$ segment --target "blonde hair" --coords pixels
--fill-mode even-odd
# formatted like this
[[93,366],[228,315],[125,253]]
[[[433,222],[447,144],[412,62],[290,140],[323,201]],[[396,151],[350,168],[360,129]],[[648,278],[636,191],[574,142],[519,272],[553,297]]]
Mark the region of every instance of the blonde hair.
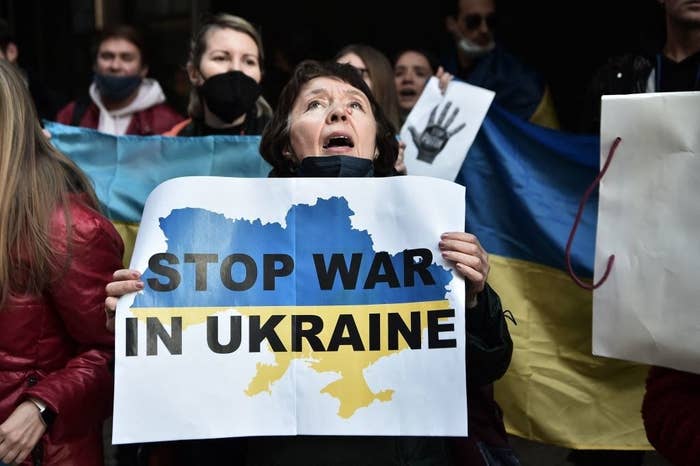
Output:
[[[215,29],[231,29],[246,34],[252,38],[258,49],[258,62],[262,75],[263,73],[264,52],[262,38],[260,34],[252,24],[243,18],[229,14],[223,13],[219,13],[207,19],[201,26],[191,40],[187,68],[193,67],[198,70],[200,66],[202,57],[207,49],[207,42],[209,32]],[[188,113],[190,117],[197,119],[203,118],[204,112],[196,86],[191,86],[188,107]],[[256,102],[256,116],[264,115],[271,117],[273,112],[271,107],[261,95]]]
[[10,294],[39,294],[45,289],[60,266],[67,266],[69,257],[58,257],[49,228],[52,212],[62,206],[68,230],[66,237],[70,238],[70,218],[68,208],[68,194],[73,193],[87,193],[86,204],[98,211],[98,204],[93,190],[87,178],[73,162],[54,148],[43,133],[32,101],[25,82],[15,66],[0,59],[0,309]]

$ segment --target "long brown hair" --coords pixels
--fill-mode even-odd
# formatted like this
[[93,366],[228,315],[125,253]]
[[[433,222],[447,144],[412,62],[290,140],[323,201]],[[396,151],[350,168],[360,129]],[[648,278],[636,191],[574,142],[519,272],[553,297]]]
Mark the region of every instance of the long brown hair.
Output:
[[73,193],[85,193],[84,201],[90,208],[99,209],[94,192],[88,179],[72,161],[53,147],[43,133],[32,101],[25,82],[15,66],[0,59],[0,310],[10,293],[33,294],[42,292],[60,267],[67,264],[68,257],[59,257],[52,242],[49,226],[52,213],[57,208],[63,209],[70,238],[70,218],[68,208],[68,194]]

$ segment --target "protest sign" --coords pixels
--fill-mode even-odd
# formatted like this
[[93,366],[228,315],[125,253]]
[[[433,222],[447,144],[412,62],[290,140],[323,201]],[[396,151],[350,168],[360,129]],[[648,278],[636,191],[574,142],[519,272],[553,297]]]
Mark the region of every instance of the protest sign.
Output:
[[450,82],[444,96],[440,90],[437,78],[433,77],[427,83],[423,92],[408,117],[400,132],[401,140],[406,144],[404,159],[409,174],[437,177],[453,181],[457,176],[492,101],[495,95],[492,91],[458,81]]
[[441,232],[464,229],[464,188],[451,182],[421,177],[400,177],[385,179],[242,179],[188,176],[164,182],[147,199],[130,267],[143,271],[144,291],[121,299],[117,311],[114,429],[114,443],[259,435],[466,435],[464,282],[442,258],[437,245]]
[[683,92],[603,97],[601,128],[601,159],[605,158],[615,138],[620,137],[621,141],[600,186],[595,263],[597,281],[602,274],[609,256],[615,254],[615,261],[608,280],[594,291],[593,354],[647,363],[700,373],[700,314],[697,309],[699,293],[695,281],[700,271],[700,250],[697,246],[697,237],[700,230],[700,203],[696,202],[700,181],[700,139],[699,124],[700,92]]

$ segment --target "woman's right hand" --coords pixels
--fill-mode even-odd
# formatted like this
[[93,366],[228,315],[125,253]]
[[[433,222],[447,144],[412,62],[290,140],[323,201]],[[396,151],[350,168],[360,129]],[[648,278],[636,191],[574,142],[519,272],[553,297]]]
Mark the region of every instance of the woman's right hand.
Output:
[[115,316],[118,299],[125,294],[141,291],[144,287],[144,283],[140,279],[141,275],[139,271],[130,269],[120,269],[113,273],[113,281],[107,284],[105,288],[107,296],[105,300],[106,326],[112,332],[114,332]]

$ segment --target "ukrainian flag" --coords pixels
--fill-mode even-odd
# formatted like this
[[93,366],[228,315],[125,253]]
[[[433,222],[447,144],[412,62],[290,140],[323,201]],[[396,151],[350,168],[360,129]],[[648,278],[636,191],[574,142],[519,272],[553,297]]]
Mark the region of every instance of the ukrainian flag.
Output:
[[183,176],[211,176],[266,177],[271,169],[270,165],[260,157],[258,150],[259,137],[240,136],[174,137],[150,136],[114,136],[87,129],[63,125],[52,122],[45,122],[45,128],[51,133],[53,144],[78,164],[91,177],[104,212],[112,221],[124,240],[125,246],[124,264],[129,264],[145,200],[152,190],[165,180]]
[[[489,282],[499,293],[506,309],[511,310],[518,323],[509,327],[514,341],[513,359],[505,377],[496,384],[496,397],[504,411],[508,432],[525,438],[578,449],[651,449],[646,438],[640,412],[647,366],[592,355],[592,293],[574,284],[566,271],[565,248],[582,196],[599,171],[599,137],[569,134],[535,125],[513,116],[494,105],[487,116],[456,181],[466,186],[466,211],[467,229],[477,235],[490,256],[491,270]],[[598,194],[590,198],[576,233],[571,252],[572,266],[580,277],[593,277]]]
[[[512,363],[505,377],[496,384],[496,396],[504,411],[508,432],[525,438],[578,449],[649,449],[640,414],[647,366],[591,355],[592,293],[576,286],[566,272],[564,249],[583,193],[599,171],[599,138],[569,134],[528,123],[493,105],[489,112],[456,181],[466,186],[467,229],[477,235],[489,254],[492,267],[489,282],[498,291],[506,308],[512,311],[518,324],[510,327],[515,347]],[[78,163],[95,182],[98,196],[128,245],[127,264],[145,199],[152,189],[161,182],[177,176],[198,175],[266,177],[270,167],[258,156],[259,137],[247,136],[185,138],[109,136],[94,131],[47,123],[54,144]],[[572,247],[572,265],[580,276],[592,277],[598,197],[591,197]]]

